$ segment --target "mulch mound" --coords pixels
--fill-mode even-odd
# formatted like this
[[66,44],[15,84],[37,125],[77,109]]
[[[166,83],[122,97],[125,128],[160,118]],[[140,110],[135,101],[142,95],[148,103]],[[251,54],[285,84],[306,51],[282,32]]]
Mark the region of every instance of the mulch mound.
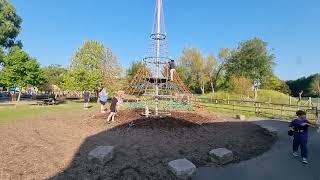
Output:
[[[260,127],[254,124],[247,122],[240,122],[235,120],[225,121],[220,117],[213,114],[208,114],[202,115],[198,113],[186,112],[173,112],[171,117],[164,117],[144,118],[140,116],[140,111],[134,111],[126,110],[118,113],[116,119],[117,123],[105,123],[107,114],[95,116],[86,122],[93,127],[106,127],[105,131],[87,138],[80,148],[70,166],[61,173],[54,177],[54,179],[117,179],[122,180],[135,179],[139,180],[148,179],[176,179],[167,169],[167,165],[169,161],[182,158],[186,158],[192,162],[198,167],[209,166],[218,166],[211,162],[208,153],[212,149],[224,147],[233,151],[235,156],[234,163],[250,159],[260,155],[269,150],[276,140],[272,137],[265,135]],[[87,154],[98,145],[111,145],[115,146],[115,157],[113,161],[104,165],[95,164],[87,160]]]

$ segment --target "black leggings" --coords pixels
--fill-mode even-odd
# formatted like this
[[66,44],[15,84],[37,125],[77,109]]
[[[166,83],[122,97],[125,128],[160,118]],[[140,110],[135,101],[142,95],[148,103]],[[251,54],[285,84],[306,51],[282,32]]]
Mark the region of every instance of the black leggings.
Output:
[[297,152],[299,148],[300,145],[301,154],[302,159],[303,158],[307,158],[308,154],[307,141],[297,139],[293,139],[293,145],[292,147],[294,152]]

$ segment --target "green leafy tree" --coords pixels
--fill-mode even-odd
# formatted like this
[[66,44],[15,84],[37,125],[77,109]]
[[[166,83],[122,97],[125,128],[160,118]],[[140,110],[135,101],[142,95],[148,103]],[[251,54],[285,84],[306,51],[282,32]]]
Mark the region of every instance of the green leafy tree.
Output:
[[61,65],[55,64],[53,64],[46,67],[42,68],[44,73],[47,80],[47,83],[43,85],[43,86],[39,88],[46,91],[53,91],[53,86],[58,86],[56,87],[61,88],[63,85],[63,77],[66,72],[67,74],[67,70],[63,67]]
[[219,52],[218,57],[216,64],[214,68],[214,76],[212,78],[212,89],[216,89],[218,85],[218,83],[221,84],[225,84],[225,78],[223,77],[225,73],[226,65],[231,55],[231,53],[230,49],[226,48],[221,48]]
[[95,41],[86,41],[81,48],[77,50],[75,54],[72,58],[70,67],[69,71],[65,74],[64,78],[64,85],[65,89],[72,90],[80,91],[87,90],[92,90],[96,89],[100,87],[103,79],[102,68],[102,60],[105,56],[105,50],[103,45]]
[[85,41],[82,47],[78,49],[72,59],[69,71],[65,74],[63,79],[64,83],[64,88],[70,90],[75,90],[79,91],[88,90],[94,90],[103,87],[107,87],[108,90],[112,91],[119,87],[119,80],[121,79],[121,75],[122,69],[116,57],[112,53],[111,49],[107,49],[100,43],[96,41]]
[[313,97],[317,96],[317,94],[314,90],[314,82],[318,79],[320,79],[320,74],[315,74],[307,77],[303,77],[296,80],[287,81],[286,83],[289,87],[291,92],[291,95],[297,97],[299,96],[299,92],[303,91],[303,94],[304,96]]
[[15,44],[17,44],[21,45],[21,43],[19,42],[15,42],[15,38],[16,38],[20,31],[20,27],[22,20],[16,13],[16,11],[13,5],[7,0],[0,0],[0,46],[5,47],[5,48],[10,47]]
[[5,56],[5,54],[2,48],[0,48],[0,72],[1,70],[2,65],[3,67],[3,60]]
[[142,65],[141,62],[137,61],[133,61],[130,65],[130,66],[127,70],[127,76],[128,82],[131,82],[133,78],[141,66]]
[[[214,83],[216,79],[216,71],[214,70],[216,70],[215,66],[216,68],[216,63],[217,63],[216,59],[214,55],[209,55],[206,59],[204,70],[204,76],[203,83],[208,82],[206,83],[210,83],[211,89],[214,94]],[[204,92],[204,87],[202,88],[203,90],[203,94]]]
[[[25,52],[18,47],[12,47],[7,55],[4,59],[3,64],[4,65],[2,70],[0,73],[0,82],[6,86],[7,87],[17,87],[21,90],[30,86],[38,86],[44,84],[46,81],[44,74],[40,67],[39,63],[35,59],[31,57]],[[21,92],[20,90],[18,101],[19,101]]]
[[229,79],[232,76],[244,77],[252,80],[259,79],[261,80],[263,84],[267,82],[273,74],[273,68],[275,64],[275,58],[273,53],[269,51],[267,47],[267,43],[258,38],[254,38],[240,43],[238,48],[232,51],[231,55],[226,65],[226,74]]
[[61,65],[55,64],[53,64],[43,68],[43,70],[47,79],[49,84],[54,85],[61,85],[63,78],[63,73],[64,75],[67,71],[66,68],[65,68]]
[[286,94],[290,94],[290,90],[288,85],[287,85],[285,81],[280,80],[277,76],[273,74],[274,75],[271,75],[268,81],[263,84],[262,88],[265,89],[273,90],[281,92]]
[[186,83],[189,87],[190,89],[197,93],[204,93],[204,86],[207,82],[207,78],[205,70],[206,65],[206,61],[199,50],[195,48],[185,48],[182,53],[179,60],[180,66],[182,66],[185,68],[185,72],[187,76],[187,83]]

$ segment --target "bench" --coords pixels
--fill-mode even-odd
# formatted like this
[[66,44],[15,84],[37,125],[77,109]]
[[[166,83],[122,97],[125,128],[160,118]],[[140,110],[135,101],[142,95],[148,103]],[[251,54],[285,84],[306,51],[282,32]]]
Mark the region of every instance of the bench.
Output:
[[37,100],[37,104],[38,106],[43,105],[55,105],[59,104],[59,101],[55,100],[52,98],[47,98],[49,99],[45,99]]

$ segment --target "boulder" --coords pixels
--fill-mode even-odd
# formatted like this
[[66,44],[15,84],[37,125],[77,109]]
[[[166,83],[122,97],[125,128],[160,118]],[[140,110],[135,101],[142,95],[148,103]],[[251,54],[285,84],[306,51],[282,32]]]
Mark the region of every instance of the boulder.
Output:
[[88,157],[89,160],[92,161],[99,163],[104,164],[112,160],[114,155],[114,147],[112,146],[99,146],[89,152]]
[[184,180],[189,178],[194,174],[196,170],[196,166],[191,162],[186,159],[177,159],[179,160],[175,160],[168,163],[168,167],[171,172],[179,179],[183,179]]
[[209,152],[210,158],[211,156],[211,160],[218,163],[219,164],[223,165],[229,163],[233,161],[233,152],[225,148],[217,148],[219,149],[214,149]]

